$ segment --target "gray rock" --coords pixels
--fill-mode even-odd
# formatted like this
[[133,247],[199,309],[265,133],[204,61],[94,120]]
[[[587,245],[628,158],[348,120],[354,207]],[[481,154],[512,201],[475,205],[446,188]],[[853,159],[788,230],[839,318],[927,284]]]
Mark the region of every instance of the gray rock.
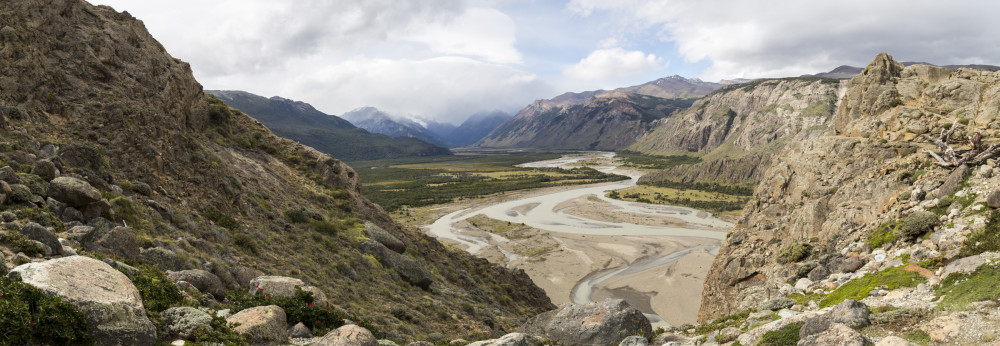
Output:
[[35,240],[40,242],[51,249],[54,254],[62,254],[62,246],[59,242],[58,238],[49,230],[37,223],[33,222],[30,222],[21,227],[20,233],[21,233],[31,240]]
[[45,182],[53,180],[58,174],[58,170],[53,163],[53,162],[47,159],[44,159],[37,161],[31,171],[31,173],[39,176],[43,178]]
[[958,259],[945,266],[939,278],[945,279],[950,275],[954,273],[965,274],[970,274],[983,265],[1000,258],[1000,254],[993,252],[986,252]]
[[955,193],[959,189],[964,178],[968,176],[969,172],[969,167],[964,164],[953,170],[945,180],[945,181],[939,188],[939,192],[935,197],[940,198]]
[[542,345],[544,340],[524,333],[510,333],[496,339],[486,340],[471,343],[467,346],[535,346]]
[[21,183],[20,179],[17,175],[15,170],[9,166],[5,166],[0,169],[0,180],[10,184],[19,184]]
[[168,249],[161,247],[152,247],[154,248],[140,249],[140,257],[144,262],[152,264],[156,266],[161,270],[166,271],[175,271],[183,269],[183,263],[176,253]]
[[798,345],[827,345],[850,346],[863,346],[871,344],[863,335],[851,328],[843,324],[837,323],[833,323],[829,328],[822,332],[799,339]]
[[1000,208],[1000,189],[999,189],[992,191],[987,197],[986,201],[988,206],[991,208],[995,209]]
[[29,238],[28,242],[33,243],[42,249],[42,254],[45,256],[53,256],[55,250],[46,244],[36,240],[30,240]]
[[391,340],[383,339],[377,341],[377,345],[382,346],[398,346],[398,344]]
[[227,323],[240,323],[234,330],[238,333],[251,335],[254,344],[271,343],[280,343],[288,340],[286,314],[281,307],[274,305],[261,306],[245,309],[227,318]]
[[217,300],[221,300],[225,298],[225,288],[220,279],[215,275],[207,271],[198,269],[191,269],[193,270],[173,271],[167,272],[167,278],[174,282],[181,281],[185,281],[190,283],[201,292],[207,293],[213,295]]
[[38,288],[48,294],[57,295],[65,301],[74,306],[86,316],[92,335],[100,345],[153,345],[157,339],[155,327],[146,316],[138,290],[125,275],[103,262],[83,256],[72,256],[18,266],[12,271],[19,274],[24,282]]
[[846,257],[836,262],[835,268],[836,272],[841,273],[851,273],[855,272],[864,266],[865,262],[861,258],[855,257]]
[[873,344],[876,346],[909,346],[916,345],[900,337],[896,336],[888,336]]
[[637,309],[620,299],[607,299],[600,302],[594,302],[583,305],[570,304],[560,309],[547,312],[534,317],[519,328],[518,332],[546,337],[552,339],[558,343],[577,345],[616,345],[628,336],[637,335],[652,335],[652,329],[649,320]]
[[95,228],[90,226],[74,226],[68,229],[66,239],[73,242],[78,244],[82,244],[84,240],[91,236],[91,235],[95,230]]
[[742,331],[738,328],[732,327],[727,327],[719,331],[716,337],[716,341],[720,343],[726,343],[734,341],[738,338]]
[[855,329],[859,329],[870,325],[869,315],[870,313],[867,306],[860,302],[853,300],[846,300],[835,306],[825,315],[817,316],[806,321],[800,330],[800,339],[804,339],[808,336],[824,332],[834,324],[842,324]]
[[288,334],[290,338],[313,338],[313,334],[311,332],[308,327],[306,327],[304,323],[300,322],[291,328],[290,327]]
[[765,302],[758,307],[758,311],[767,311],[765,310],[776,311],[792,307],[796,303],[794,300],[787,298],[776,298]]
[[360,244],[359,248],[363,252],[374,255],[382,265],[393,269],[406,281],[414,285],[428,290],[432,282],[429,272],[417,261],[408,256],[397,253],[389,249],[377,241],[368,241]]
[[43,158],[49,159],[54,158],[58,155],[59,148],[57,145],[49,143],[44,145],[39,149],[39,153],[41,154]]
[[251,288],[249,293],[253,294],[257,293],[269,295],[273,297],[289,297],[294,296],[296,292],[296,288],[313,293],[314,300],[314,304],[322,306],[330,304],[325,295],[318,287],[307,285],[301,280],[294,278],[278,276],[260,276],[250,281]]
[[405,244],[399,239],[375,224],[367,220],[364,225],[366,230],[366,234],[369,238],[382,244],[388,248],[398,253],[404,253],[405,249]]
[[820,265],[810,271],[807,277],[812,281],[817,282],[822,280],[826,278],[830,274],[828,269],[824,265]]
[[648,341],[645,337],[637,336],[629,336],[621,341],[617,346],[648,346]]
[[139,270],[129,265],[119,261],[113,260],[109,258],[105,258],[103,262],[124,273],[128,276],[131,277],[138,274]]
[[313,345],[320,346],[376,346],[378,343],[374,335],[366,329],[356,325],[350,324],[339,327],[335,330],[330,331]]
[[94,203],[101,201],[102,198],[99,191],[84,180],[72,177],[62,176],[52,180],[49,184],[47,193],[51,197],[70,206],[78,208],[84,208]]
[[102,227],[96,229],[83,238],[82,244],[84,248],[89,251],[112,254],[117,257],[132,260],[138,259],[140,253],[139,242],[133,229],[129,227],[116,227],[109,229]]
[[86,221],[86,219],[82,212],[76,208],[72,207],[66,207],[62,212],[60,216],[61,220],[65,222],[71,222],[75,221],[80,222]]
[[250,282],[255,278],[262,275],[261,273],[255,269],[246,266],[239,265],[228,268],[232,275],[237,283],[238,284],[243,287],[254,287]]
[[5,211],[1,213],[0,212],[0,217],[2,217],[3,221],[6,222],[11,222],[17,219],[17,217],[15,213],[9,211]]
[[190,307],[172,307],[162,312],[161,317],[163,321],[163,335],[179,337],[183,339],[191,339],[195,330],[201,325],[209,326],[212,319],[209,314],[200,310]]

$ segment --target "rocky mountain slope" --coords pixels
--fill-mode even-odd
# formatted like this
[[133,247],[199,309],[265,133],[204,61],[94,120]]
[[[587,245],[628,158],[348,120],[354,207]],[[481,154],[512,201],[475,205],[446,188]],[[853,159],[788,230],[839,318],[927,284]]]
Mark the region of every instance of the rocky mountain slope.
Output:
[[[995,174],[1000,147],[997,118],[1000,113],[1000,73],[969,69],[952,70],[925,65],[904,66],[882,53],[861,73],[848,81],[826,134],[788,142],[772,161],[741,218],[723,244],[706,279],[699,320],[717,327],[710,337],[751,344],[773,331],[835,342],[900,341],[890,333],[918,342],[977,344],[993,342],[1000,325],[990,319],[998,297],[992,283],[999,269],[992,261],[1000,247],[997,230],[1000,225],[1000,175]],[[971,326],[967,333],[960,325]]]
[[457,147],[462,147],[471,145],[482,139],[506,121],[511,118],[510,114],[500,111],[493,111],[474,114],[469,117],[459,126],[450,132],[446,137],[448,141]]
[[[0,282],[5,308],[58,296],[82,314],[88,323],[47,324],[55,317],[34,310],[0,311],[2,316],[22,316],[17,328],[5,325],[3,330],[25,333],[28,343],[74,343],[46,333],[52,328],[77,326],[102,343],[142,344],[174,340],[173,317],[187,314],[181,307],[195,305],[209,312],[195,336],[186,332],[180,338],[221,341],[231,336],[224,317],[229,308],[229,321],[245,323],[237,332],[259,338],[284,335],[284,328],[251,325],[251,321],[304,321],[319,335],[357,317],[379,337],[405,341],[435,336],[481,338],[511,331],[532,315],[552,308],[547,297],[523,272],[513,272],[444,246],[416,230],[403,228],[363,196],[357,174],[341,161],[314,149],[274,135],[259,122],[205,94],[187,64],[170,56],[137,19],[104,6],[95,7],[81,0],[32,1],[16,0],[0,2],[0,185],[3,225],[0,236],[3,270],[46,293],[38,296],[14,280]],[[312,293],[311,301],[297,299],[296,286]],[[61,273],[96,273],[67,281]],[[29,320],[37,329],[25,328]]]
[[419,123],[412,120],[400,117],[395,117],[373,107],[362,107],[343,114],[342,117],[356,126],[371,132],[385,135],[397,138],[415,138],[428,143],[441,146],[449,146],[443,139]]
[[651,132],[631,146],[630,150],[657,155],[685,155],[702,157],[703,161],[697,164],[680,166],[642,177],[644,182],[666,180],[713,183],[754,187],[767,167],[772,157],[786,143],[822,134],[828,129],[828,123],[834,112],[840,84],[837,80],[818,78],[786,78],[782,79],[764,79],[746,83],[729,85],[715,91],[694,103],[691,107],[674,116],[659,120]]
[[477,143],[477,147],[523,147],[555,149],[614,150],[625,148],[649,131],[653,121],[669,116],[676,111],[688,107],[693,100],[719,88],[721,84],[704,82],[697,79],[688,79],[678,76],[671,76],[643,84],[609,91],[602,90],[563,94],[551,99],[535,101]]
[[[860,73],[865,69],[861,67],[855,67],[847,65],[842,65],[828,72],[826,72],[808,75],[804,75],[801,77],[819,77],[841,79],[851,78]],[[995,71],[1000,70],[1000,66],[977,64],[969,64],[965,65],[950,65],[940,66],[942,67],[954,70],[961,68],[973,69],[989,71]],[[935,66],[935,65],[923,62],[902,62],[903,66],[920,65],[928,65]]]
[[591,98],[579,105],[561,106],[547,100],[535,101],[474,145],[480,147],[502,147],[556,149],[611,150],[624,148],[632,144],[638,138],[646,134],[654,121],[669,116],[674,112],[690,105],[692,101],[687,99],[666,99],[630,93],[616,93],[603,93]]
[[217,97],[229,106],[239,109],[262,123],[277,135],[300,142],[332,156],[348,161],[376,160],[381,159],[416,156],[450,155],[450,150],[410,137],[402,137],[396,138],[380,134],[374,134],[354,126],[349,122],[338,117],[320,112],[307,103],[276,97],[267,98],[242,91],[229,91],[207,90],[206,92]]

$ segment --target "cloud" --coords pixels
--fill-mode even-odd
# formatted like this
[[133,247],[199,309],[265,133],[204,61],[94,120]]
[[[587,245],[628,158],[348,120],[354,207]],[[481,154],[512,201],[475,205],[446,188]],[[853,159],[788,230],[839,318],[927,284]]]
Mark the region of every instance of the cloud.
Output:
[[851,0],[831,2],[785,0],[763,3],[746,1],[639,0],[606,1],[594,0],[572,0],[565,9],[581,16],[592,16],[598,13],[610,13],[609,18],[617,18],[620,28],[631,29],[633,35],[657,35],[661,41],[675,43],[686,62],[694,62],[706,59],[713,63],[701,77],[710,80],[724,78],[793,76],[824,71],[842,64],[863,66],[879,52],[886,51],[901,60],[933,62],[939,64],[1000,63],[1000,45],[994,33],[1000,30],[1000,23],[993,18],[1000,8],[1000,3],[985,1],[966,2],[959,6],[945,6],[933,1],[875,1]]
[[[392,0],[301,0],[293,1],[243,0],[197,1],[193,0],[157,1],[95,0],[132,14],[144,21],[150,31],[172,55],[191,63],[195,75],[207,88],[245,90],[267,96],[277,95],[312,103],[323,111],[336,113],[362,106],[372,106],[455,121],[483,109],[511,109],[511,102],[528,103],[537,96],[525,97],[527,91],[539,92],[544,86],[537,76],[519,68],[524,56],[516,47],[516,28],[513,20],[500,11],[463,0],[396,1]],[[502,87],[525,88],[508,92]]]
[[665,67],[660,58],[652,54],[647,54],[640,51],[630,51],[620,48],[609,48],[594,51],[574,65],[568,67],[563,70],[564,75],[573,79],[589,81],[615,79],[658,70]]

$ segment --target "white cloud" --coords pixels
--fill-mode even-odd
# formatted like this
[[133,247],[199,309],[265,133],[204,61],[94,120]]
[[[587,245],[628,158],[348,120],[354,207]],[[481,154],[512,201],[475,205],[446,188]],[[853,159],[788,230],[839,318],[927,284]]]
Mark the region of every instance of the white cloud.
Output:
[[477,57],[489,62],[508,64],[515,64],[523,62],[521,54],[515,47],[515,26],[511,18],[501,12],[494,9],[482,8],[469,8],[465,12],[449,21],[432,23],[411,23],[412,30],[405,30],[399,33],[399,39],[427,44],[433,51],[444,54]]
[[626,77],[641,73],[655,71],[665,67],[660,58],[652,54],[647,54],[640,51],[630,51],[620,48],[609,48],[594,51],[574,65],[568,67],[563,70],[564,75],[573,79],[589,81],[615,79]]
[[864,65],[879,52],[886,51],[901,60],[924,61],[941,64],[984,63],[1000,63],[1000,43],[994,34],[1000,29],[1000,22],[993,19],[1000,8],[1000,3],[989,1],[963,2],[961,6],[946,6],[934,1],[883,1],[851,0],[828,2],[786,0],[763,3],[750,1],[639,0],[605,1],[599,0],[572,0],[565,9],[582,16],[592,16],[599,12],[608,12],[610,18],[616,18],[621,28],[635,28],[637,23],[642,24],[642,30],[633,34],[646,35],[650,32],[658,33],[661,40],[674,42],[687,63],[707,59],[713,63],[701,77],[710,80],[722,78],[792,76],[823,71],[842,64]]

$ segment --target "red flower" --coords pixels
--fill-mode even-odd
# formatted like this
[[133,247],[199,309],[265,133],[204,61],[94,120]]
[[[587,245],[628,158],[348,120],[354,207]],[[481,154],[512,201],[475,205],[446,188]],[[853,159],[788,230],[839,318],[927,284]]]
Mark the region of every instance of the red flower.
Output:
[[318,320],[314,322],[316,323],[314,324],[319,324],[322,322]]
[[114,254],[112,253],[108,255],[113,258],[114,256]]
[[30,325],[31,326],[35,326],[35,322],[31,322]]
[[313,303],[309,303],[308,305],[309,307],[313,307]]
[[263,288],[258,288],[260,289],[258,290],[262,292],[263,290]]
[[269,299],[269,296],[267,295],[266,294],[264,298],[266,299]]
[[338,322],[343,320],[341,319],[343,318],[338,318],[337,320]]

